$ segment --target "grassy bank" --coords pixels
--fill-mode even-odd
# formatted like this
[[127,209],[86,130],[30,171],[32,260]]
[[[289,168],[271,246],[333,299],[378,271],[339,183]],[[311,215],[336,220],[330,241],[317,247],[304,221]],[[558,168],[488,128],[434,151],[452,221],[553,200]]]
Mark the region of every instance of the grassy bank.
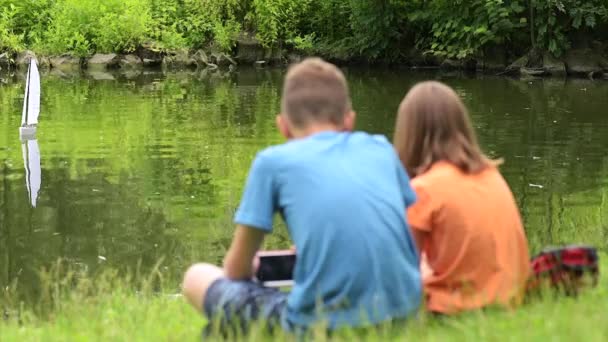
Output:
[[[118,276],[113,272],[106,272],[94,281],[69,273],[60,280],[52,278],[60,273],[43,273],[44,289],[37,304],[27,309],[17,304],[12,304],[11,317],[0,322],[0,341],[177,341],[198,339],[205,320],[188,306],[180,296],[171,295],[176,291],[153,291],[160,281],[153,276],[139,281]],[[493,310],[469,314],[456,318],[438,320],[422,315],[407,324],[366,331],[340,331],[333,339],[340,341],[426,340],[431,341],[457,340],[468,341],[474,340],[499,341],[507,340],[520,341],[538,340],[567,341],[573,340],[600,341],[608,339],[608,277],[602,274],[598,288],[586,291],[577,298],[547,296],[543,299],[536,299],[515,311]],[[247,341],[272,340],[280,341],[296,339],[286,335],[269,336],[261,328],[254,328],[250,334],[240,339]],[[314,333],[317,340],[323,341],[328,339],[318,331]],[[608,265],[602,261],[603,270]]]

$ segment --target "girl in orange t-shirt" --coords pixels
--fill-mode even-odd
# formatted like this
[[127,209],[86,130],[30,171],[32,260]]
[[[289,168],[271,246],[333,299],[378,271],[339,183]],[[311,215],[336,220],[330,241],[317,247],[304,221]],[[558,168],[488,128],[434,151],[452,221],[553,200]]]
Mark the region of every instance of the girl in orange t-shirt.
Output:
[[427,309],[432,312],[450,314],[496,304],[511,307],[521,302],[530,270],[528,246],[518,209],[509,187],[497,169],[500,161],[489,160],[480,150],[465,107],[459,97],[450,87],[438,82],[423,82],[411,89],[402,102],[399,109],[394,139],[394,143],[402,162],[412,179],[412,184],[417,196],[417,202],[407,210],[408,221],[419,250],[428,264],[422,266]]

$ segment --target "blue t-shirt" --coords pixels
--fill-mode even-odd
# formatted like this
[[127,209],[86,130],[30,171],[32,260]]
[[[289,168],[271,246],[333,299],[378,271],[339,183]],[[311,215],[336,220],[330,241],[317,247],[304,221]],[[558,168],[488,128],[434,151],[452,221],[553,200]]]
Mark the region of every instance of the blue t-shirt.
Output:
[[258,153],[250,170],[240,206],[235,216],[235,223],[271,232],[274,213],[279,212],[282,216],[298,253],[294,274],[295,284],[288,298],[286,317],[290,324],[307,326],[318,320],[324,320],[333,328],[344,325],[357,326],[376,323],[391,318],[406,317],[419,307],[421,299],[421,282],[418,257],[406,222],[405,211],[416,199],[408,178],[391,144],[383,136],[373,136],[362,132],[348,133],[327,131],[268,148]]

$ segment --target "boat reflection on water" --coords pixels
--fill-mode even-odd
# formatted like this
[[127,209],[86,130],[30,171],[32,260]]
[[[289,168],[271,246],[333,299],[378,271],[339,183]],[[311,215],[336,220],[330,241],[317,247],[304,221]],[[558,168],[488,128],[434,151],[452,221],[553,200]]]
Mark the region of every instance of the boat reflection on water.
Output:
[[22,141],[22,152],[24,161],[26,184],[30,203],[32,207],[36,207],[38,195],[41,185],[40,153],[37,139],[33,139],[31,140],[26,140]]

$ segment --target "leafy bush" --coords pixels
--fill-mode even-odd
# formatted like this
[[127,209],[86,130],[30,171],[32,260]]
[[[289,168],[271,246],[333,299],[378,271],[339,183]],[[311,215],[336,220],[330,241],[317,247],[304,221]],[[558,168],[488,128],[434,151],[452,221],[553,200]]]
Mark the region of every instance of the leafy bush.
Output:
[[0,51],[20,51],[27,47],[39,51],[54,53],[70,52],[79,56],[87,56],[94,52],[128,52],[145,42],[161,50],[196,49],[211,45],[228,53],[234,46],[242,30],[255,34],[263,46],[284,49],[290,49],[343,59],[396,60],[408,54],[410,48],[414,47],[438,56],[461,59],[477,55],[490,45],[502,44],[520,50],[533,48],[559,55],[569,48],[575,32],[602,39],[606,36],[592,31],[597,27],[608,27],[608,3],[604,0],[322,0],[123,0],[0,0]]
[[341,58],[360,58],[370,60],[381,59],[396,59],[401,53],[399,48],[402,40],[406,39],[409,27],[406,14],[408,13],[411,1],[401,0],[368,0],[364,1],[344,0],[329,0],[310,3],[308,20],[299,25],[305,29],[299,34],[310,41],[309,35],[314,35],[312,42],[316,51],[320,54],[334,56]]
[[234,47],[237,38],[241,30],[241,25],[233,20],[229,20],[223,23],[217,20],[213,28],[214,40],[221,49],[227,51]]
[[527,19],[523,13],[525,9],[518,1],[488,0],[459,1],[444,0],[430,2],[428,6],[420,7],[409,16],[410,21],[418,24],[422,28],[428,28],[429,35],[420,37],[417,43],[419,47],[435,55],[444,57],[462,59],[478,53],[485,46],[490,43],[501,43],[508,39],[514,30],[526,26]]
[[128,52],[132,51],[140,45],[146,38],[152,19],[149,12],[149,8],[144,0],[114,1],[106,0],[99,5],[103,14],[99,17],[99,30],[97,35],[93,40],[97,50],[104,52]]
[[531,16],[531,21],[533,24],[532,45],[541,49],[549,51],[559,57],[564,51],[570,47],[570,42],[567,35],[569,31],[587,28],[592,29],[601,21],[608,22],[608,3],[604,0],[562,0],[538,1],[532,1],[533,10]]
[[299,37],[301,33],[300,26],[308,16],[310,7],[312,0],[302,0],[298,1],[290,0],[253,0],[253,13],[250,14],[250,18],[254,20],[257,33],[257,37],[264,46],[270,46],[295,39]]
[[288,39],[286,42],[294,47],[294,49],[308,54],[312,54],[314,52],[315,34],[316,33],[312,33],[304,36],[297,36],[291,39]]
[[178,0],[149,0],[153,24],[150,33],[151,38],[155,40],[161,49],[176,49],[186,47],[190,44],[199,45],[191,41],[189,42],[184,36],[184,31],[189,32],[194,36],[198,36],[201,39],[205,39],[211,30],[211,26],[206,26],[198,20],[193,20],[190,14],[195,7],[188,10],[183,9],[185,6],[192,5],[193,1],[188,1],[182,6]]
[[[0,42],[5,42],[12,41],[11,45],[15,47],[11,50],[23,50],[27,46],[35,46],[40,44],[44,33],[50,24],[50,17],[49,13],[55,2],[54,0],[0,0]],[[0,49],[10,49],[6,46],[0,43]]]
[[316,1],[311,4],[309,18],[305,24],[305,27],[309,27],[310,34],[314,34],[314,51],[323,55],[328,55],[346,58],[352,54],[352,50],[353,43],[351,25],[350,21],[351,9],[350,1],[340,0],[327,0],[325,1]]
[[14,5],[12,3],[8,6],[1,9],[3,10],[0,13],[0,52],[7,50],[10,52],[16,52],[20,51],[24,49],[24,35],[16,33],[14,29],[16,25],[14,24],[17,11]]
[[94,0],[58,0],[56,4],[51,11],[51,25],[45,35],[47,51],[54,53],[71,52],[78,56],[86,56],[95,51],[100,52],[118,52],[131,51],[145,40],[151,23],[151,18],[145,0],[108,0],[101,2]]
[[219,1],[203,0],[149,0],[154,24],[151,33],[151,37],[158,42],[161,48],[171,49],[188,47],[194,49],[200,48],[213,41],[223,50],[230,50],[234,45],[241,28],[238,20],[243,18],[242,9],[244,5],[236,0]]
[[212,24],[212,39],[220,49],[227,51],[231,50],[235,45],[239,34],[243,28],[241,24],[245,16],[245,11],[249,5],[249,1],[229,0],[219,2],[212,0],[200,0],[202,6],[209,15],[204,19]]
[[371,1],[350,1],[352,10],[350,18],[351,26],[353,32],[352,45],[355,49],[356,54],[372,59],[377,59],[383,56],[389,57],[391,59],[398,57],[398,51],[397,46],[399,41],[405,33],[404,29],[409,26],[403,14],[408,13],[408,5],[409,1],[403,0],[375,0]]

